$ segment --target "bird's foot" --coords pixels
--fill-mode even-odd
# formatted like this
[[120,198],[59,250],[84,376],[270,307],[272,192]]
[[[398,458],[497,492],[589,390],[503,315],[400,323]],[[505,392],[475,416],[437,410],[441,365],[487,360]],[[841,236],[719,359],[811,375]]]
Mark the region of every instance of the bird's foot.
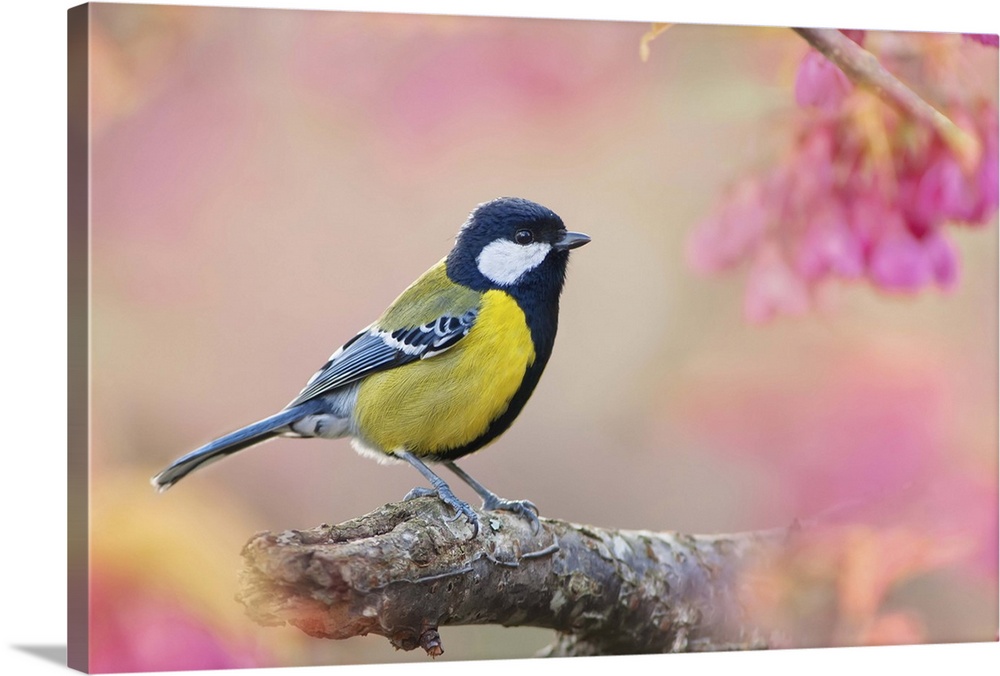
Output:
[[436,489],[421,487],[416,487],[407,493],[403,501],[421,497],[436,497],[455,511],[455,516],[444,520],[449,522],[457,520],[460,516],[464,516],[473,529],[473,538],[477,537],[479,530],[479,520],[478,516],[470,505],[456,497],[449,488],[445,487]]
[[525,500],[507,500],[492,494],[492,496],[484,500],[482,508],[486,511],[494,511],[499,510],[511,512],[525,519],[531,524],[532,532],[537,533],[540,528],[540,522],[538,516],[538,509],[531,501]]
[[416,487],[412,489],[404,496],[403,501],[408,501],[416,498],[425,497],[438,497],[438,491],[432,488],[420,487]]

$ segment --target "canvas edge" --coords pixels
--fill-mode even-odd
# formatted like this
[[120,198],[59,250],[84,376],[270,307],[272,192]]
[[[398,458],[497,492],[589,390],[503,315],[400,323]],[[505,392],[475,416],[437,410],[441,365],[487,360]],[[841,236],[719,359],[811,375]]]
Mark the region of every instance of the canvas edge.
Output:
[[85,4],[67,9],[67,327],[68,388],[67,393],[67,535],[67,667],[84,672],[89,671],[89,434],[89,172],[89,50],[90,6]]

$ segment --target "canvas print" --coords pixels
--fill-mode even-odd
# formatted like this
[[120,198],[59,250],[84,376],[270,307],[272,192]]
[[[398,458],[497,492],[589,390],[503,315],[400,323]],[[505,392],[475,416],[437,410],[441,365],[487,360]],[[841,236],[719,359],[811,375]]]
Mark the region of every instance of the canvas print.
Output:
[[70,97],[70,667],[100,673],[997,641],[998,635],[998,239],[998,38],[994,34],[710,25],[92,3],[69,10]]

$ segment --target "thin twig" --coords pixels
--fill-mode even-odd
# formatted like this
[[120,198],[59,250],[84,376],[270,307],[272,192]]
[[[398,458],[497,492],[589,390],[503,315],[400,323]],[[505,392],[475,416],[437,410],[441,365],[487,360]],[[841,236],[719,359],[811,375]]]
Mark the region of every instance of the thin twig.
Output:
[[871,91],[900,112],[912,119],[926,124],[936,131],[949,146],[964,166],[971,168],[978,163],[982,146],[976,138],[959,127],[946,116],[929,104],[906,85],[884,68],[876,57],[838,30],[813,28],[792,28],[795,32],[844,72],[852,82]]

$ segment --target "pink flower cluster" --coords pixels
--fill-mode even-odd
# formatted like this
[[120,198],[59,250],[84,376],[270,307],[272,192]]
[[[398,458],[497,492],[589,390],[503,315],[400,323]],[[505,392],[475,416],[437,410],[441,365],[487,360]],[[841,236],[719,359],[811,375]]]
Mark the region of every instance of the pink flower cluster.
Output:
[[[746,263],[749,268],[744,301],[744,314],[751,322],[764,322],[779,314],[802,315],[814,305],[818,289],[830,279],[865,280],[881,290],[913,293],[933,284],[947,291],[957,282],[959,267],[955,246],[945,235],[945,224],[984,225],[995,215],[998,203],[998,125],[996,104],[984,101],[954,103],[944,112],[982,144],[982,154],[974,167],[964,166],[934,132],[900,116],[887,106],[858,91],[841,71],[812,49],[801,62],[795,85],[795,100],[802,109],[800,134],[785,161],[736,184],[715,211],[697,226],[688,241],[688,261],[698,270],[712,274]],[[864,101],[876,115],[859,115]],[[859,43],[863,34],[848,34]]]
[[994,34],[963,34],[964,38],[994,47],[1000,47],[1000,35]]

